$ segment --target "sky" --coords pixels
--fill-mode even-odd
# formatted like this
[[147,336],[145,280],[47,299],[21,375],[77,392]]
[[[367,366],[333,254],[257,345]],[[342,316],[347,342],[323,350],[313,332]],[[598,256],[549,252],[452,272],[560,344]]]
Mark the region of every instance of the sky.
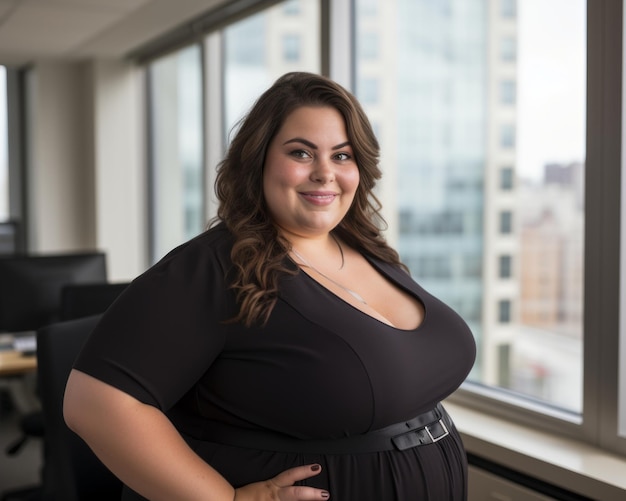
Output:
[[586,49],[586,0],[518,0],[518,127],[517,170],[523,177],[540,177],[544,164],[553,162],[564,163],[584,160],[585,151]]

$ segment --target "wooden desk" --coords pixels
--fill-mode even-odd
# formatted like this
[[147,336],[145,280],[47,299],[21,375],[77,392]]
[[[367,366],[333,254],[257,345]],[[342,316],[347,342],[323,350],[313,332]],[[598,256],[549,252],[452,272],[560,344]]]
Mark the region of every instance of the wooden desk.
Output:
[[36,395],[35,387],[37,364],[37,360],[36,355],[29,355],[25,356],[21,352],[12,350],[0,350],[0,388],[5,388],[10,394],[14,404],[20,413],[25,414],[33,411],[39,408],[40,404]]
[[11,350],[6,351],[0,351],[0,377],[25,374],[35,372],[37,368],[37,362],[36,355],[28,355],[26,356],[19,352]]

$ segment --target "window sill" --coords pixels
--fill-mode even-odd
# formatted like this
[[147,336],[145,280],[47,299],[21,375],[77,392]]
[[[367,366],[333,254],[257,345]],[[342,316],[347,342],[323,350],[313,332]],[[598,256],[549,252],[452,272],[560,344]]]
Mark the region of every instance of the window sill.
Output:
[[593,446],[514,423],[447,401],[444,406],[450,413],[461,435],[468,452],[492,461],[503,466],[593,499],[606,500],[626,499],[626,459]]

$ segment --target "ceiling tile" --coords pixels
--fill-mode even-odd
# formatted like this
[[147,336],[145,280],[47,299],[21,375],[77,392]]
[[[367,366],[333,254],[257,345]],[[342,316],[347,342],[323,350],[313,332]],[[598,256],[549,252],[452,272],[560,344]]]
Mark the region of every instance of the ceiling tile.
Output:
[[107,9],[94,9],[93,7],[79,8],[62,3],[46,2],[29,2],[22,5],[14,11],[9,20],[0,26],[0,45],[3,51],[12,50],[42,54],[56,53],[62,55],[78,46],[83,42],[120,19],[126,14],[122,11]]

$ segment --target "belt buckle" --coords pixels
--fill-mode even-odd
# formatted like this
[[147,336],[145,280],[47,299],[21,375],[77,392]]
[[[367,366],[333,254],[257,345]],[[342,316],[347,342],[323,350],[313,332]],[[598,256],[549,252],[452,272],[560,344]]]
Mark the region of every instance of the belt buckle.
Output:
[[432,442],[433,443],[435,443],[449,435],[449,431],[445,424],[444,423],[442,418],[438,422],[441,426],[444,431],[445,432],[437,437],[434,437],[431,432],[428,425],[427,424],[424,428]]

